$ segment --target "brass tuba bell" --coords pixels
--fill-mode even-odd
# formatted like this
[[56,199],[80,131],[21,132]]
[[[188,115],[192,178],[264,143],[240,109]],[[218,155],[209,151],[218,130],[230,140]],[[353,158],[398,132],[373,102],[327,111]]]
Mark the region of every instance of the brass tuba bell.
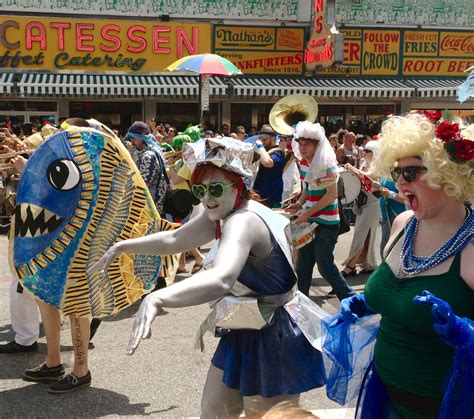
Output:
[[283,135],[291,135],[293,132],[293,125],[305,120],[314,123],[318,114],[318,104],[314,98],[305,94],[293,94],[284,97],[274,104],[270,112],[269,119],[270,124],[275,131]]

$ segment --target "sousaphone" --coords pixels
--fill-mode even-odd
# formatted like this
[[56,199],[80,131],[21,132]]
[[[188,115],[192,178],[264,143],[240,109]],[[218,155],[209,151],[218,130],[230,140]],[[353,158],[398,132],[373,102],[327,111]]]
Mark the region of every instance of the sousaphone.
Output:
[[305,94],[293,94],[284,97],[274,104],[270,112],[269,119],[270,124],[275,131],[283,135],[293,135],[293,126],[299,122],[305,120],[314,123],[318,114],[318,104],[314,98]]

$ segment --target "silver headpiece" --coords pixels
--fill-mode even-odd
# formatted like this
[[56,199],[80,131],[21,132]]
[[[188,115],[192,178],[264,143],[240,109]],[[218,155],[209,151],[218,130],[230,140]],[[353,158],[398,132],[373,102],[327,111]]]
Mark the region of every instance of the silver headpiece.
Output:
[[212,164],[223,169],[236,173],[242,176],[247,187],[251,189],[259,167],[260,157],[254,144],[247,143],[227,137],[221,138],[203,138],[196,142],[192,143],[185,143],[182,152],[183,160],[192,173],[198,164]]

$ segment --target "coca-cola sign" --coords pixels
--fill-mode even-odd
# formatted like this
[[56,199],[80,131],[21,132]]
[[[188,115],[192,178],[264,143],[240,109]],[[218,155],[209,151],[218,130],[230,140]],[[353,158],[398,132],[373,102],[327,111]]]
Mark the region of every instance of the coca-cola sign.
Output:
[[440,55],[448,56],[451,55],[469,55],[474,54],[474,35],[471,33],[447,33],[445,32],[441,34],[440,45]]

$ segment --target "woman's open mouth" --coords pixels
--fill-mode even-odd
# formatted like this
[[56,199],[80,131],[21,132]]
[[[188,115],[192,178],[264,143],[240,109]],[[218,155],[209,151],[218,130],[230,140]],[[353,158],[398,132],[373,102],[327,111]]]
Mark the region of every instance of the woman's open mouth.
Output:
[[209,210],[214,210],[218,208],[220,206],[217,204],[208,204],[206,205]]
[[419,203],[418,199],[415,194],[414,194],[410,191],[403,191],[403,193],[407,200],[411,209],[414,211],[415,211],[418,209]]

